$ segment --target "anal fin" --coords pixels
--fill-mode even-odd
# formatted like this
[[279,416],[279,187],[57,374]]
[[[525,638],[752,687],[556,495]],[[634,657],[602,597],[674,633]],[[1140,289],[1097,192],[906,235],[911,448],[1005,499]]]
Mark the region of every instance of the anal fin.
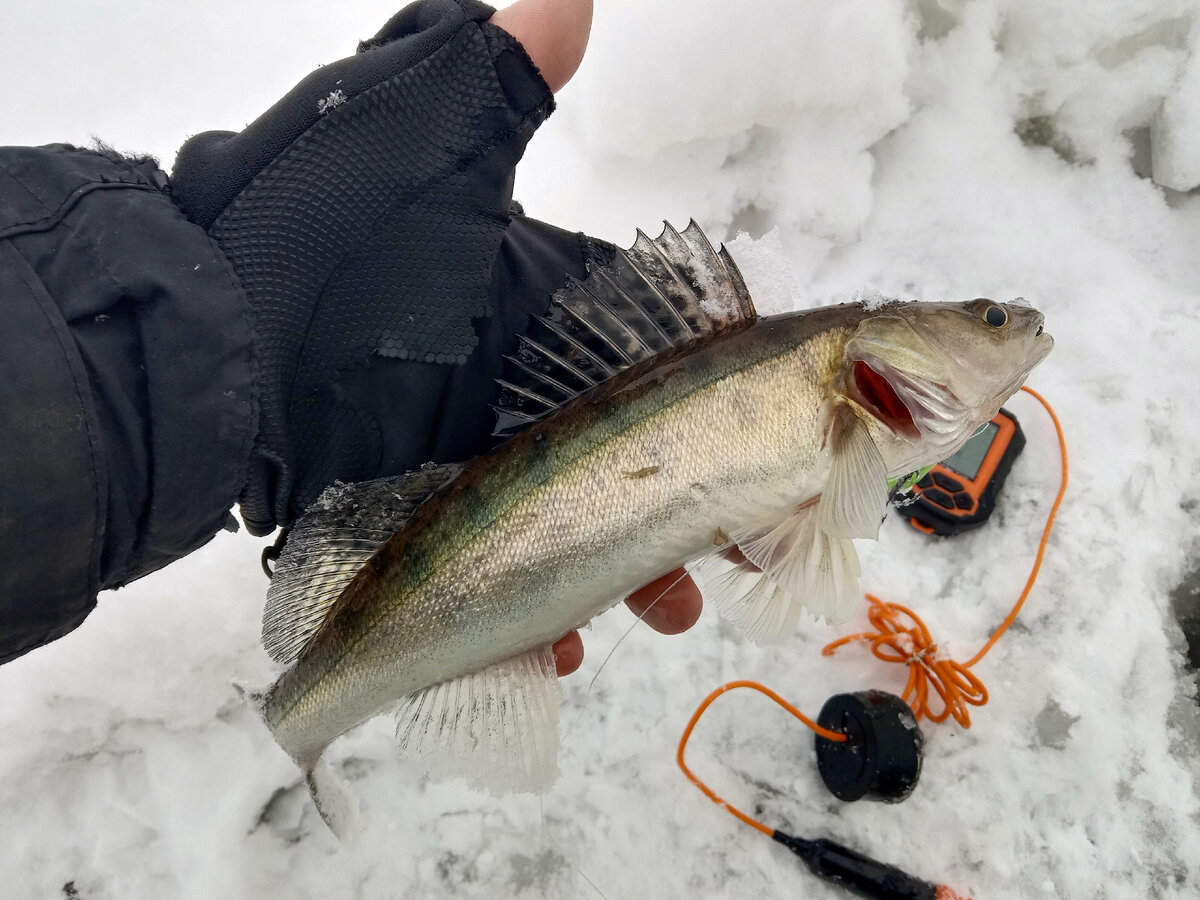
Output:
[[401,701],[397,709],[397,741],[402,756],[436,778],[463,777],[472,785],[493,791],[539,791],[552,783],[557,773],[559,687],[552,650],[547,646],[513,657],[477,672],[431,686]]

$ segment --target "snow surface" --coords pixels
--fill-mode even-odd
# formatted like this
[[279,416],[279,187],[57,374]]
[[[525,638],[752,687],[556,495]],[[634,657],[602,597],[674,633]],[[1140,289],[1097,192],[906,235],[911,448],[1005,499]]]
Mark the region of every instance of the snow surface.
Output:
[[[830,836],[979,898],[1193,898],[1200,895],[1199,727],[1168,595],[1200,548],[1200,380],[1200,197],[1179,192],[1200,182],[1199,10],[1194,0],[779,0],[658,4],[599,2],[589,57],[523,162],[517,192],[531,214],[629,245],[637,228],[694,218],[733,249],[764,312],[819,305],[874,291],[924,300],[1023,296],[1044,312],[1058,346],[1030,380],[1061,413],[1072,456],[1072,484],[1038,584],[1018,624],[977,669],[992,694],[969,728],[926,724],[926,761],[918,790],[902,805],[841,804],[819,785],[808,732],[759,696],[722,698],[695,732],[688,762],[734,803],[791,832]],[[495,797],[405,778],[391,762],[392,726],[379,719],[335,745],[335,757],[363,799],[365,834],[340,847],[315,818],[296,771],[231,684],[264,685],[272,674],[256,634],[264,587],[254,539],[225,534],[185,561],[112,595],[77,632],[0,670],[0,895],[17,898],[811,897],[847,896],[808,875],[795,857],[723,813],[685,782],[672,761],[678,732],[709,689],[732,677],[760,678],[812,714],[835,691],[902,687],[902,675],[854,648],[824,659],[818,647],[843,632],[807,622],[781,648],[755,649],[710,613],[686,636],[668,639],[637,627],[589,689],[590,677],[631,620],[622,608],[596,620],[583,672],[564,681],[562,776],[546,797]],[[169,160],[187,133],[243,126],[317,63],[346,54],[393,11],[379,2],[58,3],[7,0],[0,9],[1,143],[86,142],[89,135]],[[995,518],[983,531],[951,541],[930,541],[891,517],[876,545],[861,545],[865,588],[916,607],[953,657],[972,656],[1020,590],[1058,478],[1051,425],[1027,396],[1010,402],[1029,436]]]

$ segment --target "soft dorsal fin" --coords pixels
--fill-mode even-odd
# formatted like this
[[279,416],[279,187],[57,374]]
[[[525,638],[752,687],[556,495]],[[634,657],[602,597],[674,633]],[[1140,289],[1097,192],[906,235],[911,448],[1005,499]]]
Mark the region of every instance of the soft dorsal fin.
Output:
[[347,485],[338,484],[326,489],[293,527],[276,566],[264,607],[262,641],[270,657],[287,665],[299,657],[327,617],[331,606],[368,558],[410,517],[426,498],[449,483],[462,470],[460,465],[429,466],[407,474]]
[[535,316],[529,334],[520,337],[517,353],[506,358],[494,434],[505,437],[550,414],[580,394],[632,366],[713,333],[754,320],[756,313],[740,272],[724,247],[716,251],[694,220],[682,233],[666,223],[659,238],[652,240],[640,231],[631,249],[618,252],[610,264],[592,269],[585,280],[573,279],[553,297],[547,315]]

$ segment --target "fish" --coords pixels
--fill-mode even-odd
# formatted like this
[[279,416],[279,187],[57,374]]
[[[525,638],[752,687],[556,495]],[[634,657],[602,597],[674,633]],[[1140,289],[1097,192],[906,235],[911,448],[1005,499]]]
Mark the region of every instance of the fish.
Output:
[[459,774],[499,789],[540,790],[556,777],[559,688],[550,646],[633,591],[688,563],[701,575],[709,599],[754,641],[767,644],[792,634],[804,609],[829,621],[845,621],[861,604],[856,539],[876,539],[894,481],[951,455],[998,411],[1054,346],[1040,313],[1022,301],[856,302],[759,317],[737,264],[693,222],[682,233],[668,224],[656,240],[639,231],[635,245],[556,292],[546,315],[535,317],[498,381],[496,450],[465,463],[426,466],[406,475],[329,488],[296,523],[278,560],[264,611],[263,644],[285,671],[257,700],[274,738],[305,774],[317,809],[336,831],[346,815],[324,760],[330,743],[359,724],[389,710],[396,714],[398,750],[440,774]]

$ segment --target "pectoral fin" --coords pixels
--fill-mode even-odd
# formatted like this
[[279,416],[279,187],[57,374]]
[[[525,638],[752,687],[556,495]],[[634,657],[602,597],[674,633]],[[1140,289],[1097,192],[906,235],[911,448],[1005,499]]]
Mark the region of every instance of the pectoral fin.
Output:
[[821,499],[820,529],[831,537],[876,539],[886,506],[888,494],[887,467],[862,420],[846,404],[839,404],[832,417],[828,441],[832,461],[829,478]]
[[558,715],[560,692],[551,647],[544,647],[495,664],[478,672],[432,686],[401,701],[397,709],[397,738],[401,755],[436,777],[462,776],[476,786],[495,791],[538,791],[548,786],[557,775]]

